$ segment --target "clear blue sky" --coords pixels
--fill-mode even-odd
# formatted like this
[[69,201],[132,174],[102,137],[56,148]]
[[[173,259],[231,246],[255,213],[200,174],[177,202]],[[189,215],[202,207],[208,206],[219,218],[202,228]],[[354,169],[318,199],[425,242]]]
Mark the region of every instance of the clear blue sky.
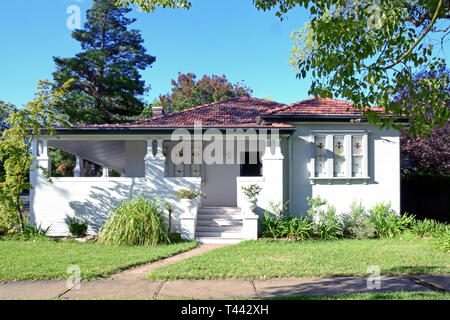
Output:
[[[132,11],[131,16],[138,18],[133,28],[141,30],[148,53],[156,57],[156,62],[142,74],[147,84],[152,86],[145,100],[151,101],[160,94],[169,93],[171,79],[176,79],[178,72],[193,72],[199,77],[205,74],[225,74],[231,82],[243,81],[253,89],[255,97],[265,98],[270,95],[273,100],[287,103],[306,98],[310,82],[296,79],[295,74],[288,63],[291,47],[290,32],[305,22],[308,18],[306,10],[299,9],[289,15],[289,20],[281,22],[272,12],[258,12],[250,0],[195,0],[191,10],[162,9],[150,14]],[[0,1],[0,37],[2,45],[0,52],[1,69],[0,86],[0,99],[20,106],[30,100],[36,90],[36,82],[41,79],[52,79],[52,73],[55,69],[52,56],[69,57],[81,51],[78,42],[71,38],[71,32],[66,26],[66,21],[69,16],[66,11],[70,5],[79,5],[82,11],[82,25],[85,21],[85,12],[90,6],[91,0],[42,0],[38,1]]]
[[[148,53],[156,57],[156,62],[141,75],[152,88],[145,99],[150,102],[160,94],[164,94],[170,91],[170,81],[177,77],[178,72],[193,72],[199,77],[205,74],[225,74],[231,82],[243,81],[253,89],[255,97],[264,98],[268,96],[279,102],[290,103],[306,98],[310,83],[309,79],[299,80],[288,63],[292,43],[289,37],[292,31],[302,26],[309,18],[308,11],[300,8],[289,13],[287,20],[281,22],[272,12],[261,12],[256,10],[251,0],[194,0],[192,9],[188,11],[179,9],[161,9],[152,14],[134,12],[130,14],[138,19],[133,28],[141,30]],[[70,5],[79,5],[82,11],[82,25],[85,21],[85,13],[91,4],[91,0],[28,0],[26,1],[0,1],[0,37],[2,45],[0,51],[0,99],[20,106],[31,99],[36,89],[36,82],[41,79],[52,79],[52,73],[55,69],[52,56],[69,57],[80,51],[79,43],[71,38],[71,31],[65,26],[69,14],[65,12]]]

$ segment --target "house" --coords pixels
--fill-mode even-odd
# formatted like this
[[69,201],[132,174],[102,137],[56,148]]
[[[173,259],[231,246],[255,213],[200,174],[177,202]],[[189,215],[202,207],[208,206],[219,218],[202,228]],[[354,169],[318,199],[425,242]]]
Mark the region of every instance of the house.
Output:
[[[348,102],[332,99],[309,99],[289,105],[247,97],[240,97],[165,115],[160,108],[155,108],[152,119],[123,124],[75,125],[70,128],[57,127],[56,136],[40,136],[34,141],[32,150],[40,169],[31,172],[31,221],[50,228],[50,235],[68,235],[68,229],[64,221],[66,216],[77,216],[87,219],[90,233],[97,233],[112,208],[118,201],[139,195],[158,195],[173,202],[176,207],[174,229],[187,239],[195,239],[205,243],[236,242],[257,237],[259,216],[263,210],[272,210],[273,205],[287,204],[292,215],[304,215],[308,209],[307,198],[320,196],[335,206],[338,212],[345,212],[354,200],[361,201],[366,207],[381,201],[391,202],[393,210],[400,211],[400,156],[399,131],[380,129],[367,123],[358,110],[352,109]],[[76,166],[73,177],[54,177],[51,184],[44,177],[43,171],[51,166],[47,148],[60,149],[76,156]],[[194,189],[206,192],[206,197],[195,203],[191,211],[182,207],[174,195],[174,190]],[[257,209],[249,213],[241,187],[257,184],[263,189],[257,197]],[[81,165],[83,158],[105,167],[103,177],[84,177]],[[107,168],[121,172],[122,177],[109,177]]]

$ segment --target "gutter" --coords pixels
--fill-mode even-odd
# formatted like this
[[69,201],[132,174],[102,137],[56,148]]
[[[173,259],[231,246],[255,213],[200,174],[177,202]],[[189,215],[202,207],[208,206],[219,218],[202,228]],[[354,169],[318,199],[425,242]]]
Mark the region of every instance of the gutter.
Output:
[[[318,115],[314,114],[283,114],[281,115],[262,115],[261,118],[264,121],[297,122],[347,122],[351,120],[359,120],[362,122],[367,122],[367,118],[364,118],[359,115],[355,114],[335,115],[337,114],[322,114]],[[408,117],[387,116],[393,118],[398,122],[408,122]]]

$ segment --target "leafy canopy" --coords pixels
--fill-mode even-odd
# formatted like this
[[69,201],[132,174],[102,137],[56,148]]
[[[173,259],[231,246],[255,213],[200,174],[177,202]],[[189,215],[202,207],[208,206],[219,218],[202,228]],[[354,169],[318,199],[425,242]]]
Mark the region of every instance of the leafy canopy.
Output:
[[210,76],[204,75],[200,80],[196,80],[196,75],[192,73],[183,74],[179,73],[177,81],[172,80],[172,92],[165,95],[160,95],[158,100],[153,104],[156,106],[161,106],[166,113],[192,108],[201,105],[242,96],[251,96],[253,91],[245,85],[239,83],[233,84],[229,82],[225,75],[220,76],[214,75]]
[[56,87],[60,87],[70,79],[74,79],[66,98],[57,109],[68,116],[70,123],[107,123],[124,121],[141,113],[144,106],[142,96],[148,90],[138,70],[144,70],[155,61],[154,57],[146,54],[146,50],[143,46],[143,40],[139,31],[127,27],[136,21],[125,16],[132,9],[120,8],[116,7],[114,0],[94,0],[91,8],[87,13],[87,21],[82,29],[73,31],[72,37],[80,43],[83,51],[70,58],[54,58],[57,69],[53,75],[56,82]]
[[7,230],[18,224],[23,232],[25,226],[22,211],[23,205],[20,196],[21,193],[32,188],[30,182],[26,179],[29,169],[36,170],[37,166],[33,166],[34,158],[30,152],[31,145],[34,138],[40,135],[44,132],[49,135],[53,135],[55,131],[54,126],[58,124],[66,125],[65,120],[55,111],[58,104],[64,99],[65,91],[70,84],[70,81],[59,88],[51,89],[54,84],[47,81],[40,81],[38,85],[38,92],[33,100],[26,104],[24,108],[18,109],[10,104],[1,104],[3,110],[7,112],[8,116],[6,121],[10,127],[3,131],[0,141],[0,162],[3,162],[4,174],[3,180],[0,181],[0,232]]
[[[393,101],[394,94],[408,86],[413,93],[414,72],[421,68],[432,72],[443,65],[444,60],[432,55],[435,44],[426,37],[431,32],[442,32],[441,47],[445,43],[444,39],[450,29],[448,24],[450,0],[365,0],[355,1],[333,0],[253,0],[257,9],[264,10],[277,9],[276,15],[283,19],[289,11],[298,6],[309,9],[312,19],[301,29],[293,33],[294,46],[290,61],[298,73],[298,78],[305,78],[309,72],[313,79],[309,93],[316,96],[327,97],[338,96],[353,102],[355,107],[363,111],[371,123],[387,128],[392,127],[400,129],[392,116],[406,116],[411,124],[409,130],[411,134],[428,133],[436,126],[442,127],[448,120],[449,113],[445,103],[450,93],[443,90],[449,82],[448,76],[422,79],[420,83],[428,89],[410,95],[407,100]],[[118,0],[119,5],[136,5],[145,11],[154,11],[157,7],[184,8],[189,9],[191,5],[190,1]],[[375,106],[385,108],[385,115],[381,117],[366,106]]]

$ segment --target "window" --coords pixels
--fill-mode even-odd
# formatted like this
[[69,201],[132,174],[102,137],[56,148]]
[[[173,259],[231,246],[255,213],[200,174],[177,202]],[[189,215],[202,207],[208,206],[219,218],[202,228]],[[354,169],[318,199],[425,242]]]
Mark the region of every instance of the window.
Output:
[[[250,156],[250,152],[245,152],[245,160],[243,164],[241,164],[240,171],[240,176],[262,176],[262,163],[261,163],[259,154],[253,154],[251,158]],[[256,163],[250,163],[250,160],[254,161],[256,158]]]
[[335,132],[315,131],[311,131],[311,136],[310,140],[313,142],[313,151],[311,171],[311,179],[368,179],[368,156],[367,152],[368,146],[368,135],[365,131]]

